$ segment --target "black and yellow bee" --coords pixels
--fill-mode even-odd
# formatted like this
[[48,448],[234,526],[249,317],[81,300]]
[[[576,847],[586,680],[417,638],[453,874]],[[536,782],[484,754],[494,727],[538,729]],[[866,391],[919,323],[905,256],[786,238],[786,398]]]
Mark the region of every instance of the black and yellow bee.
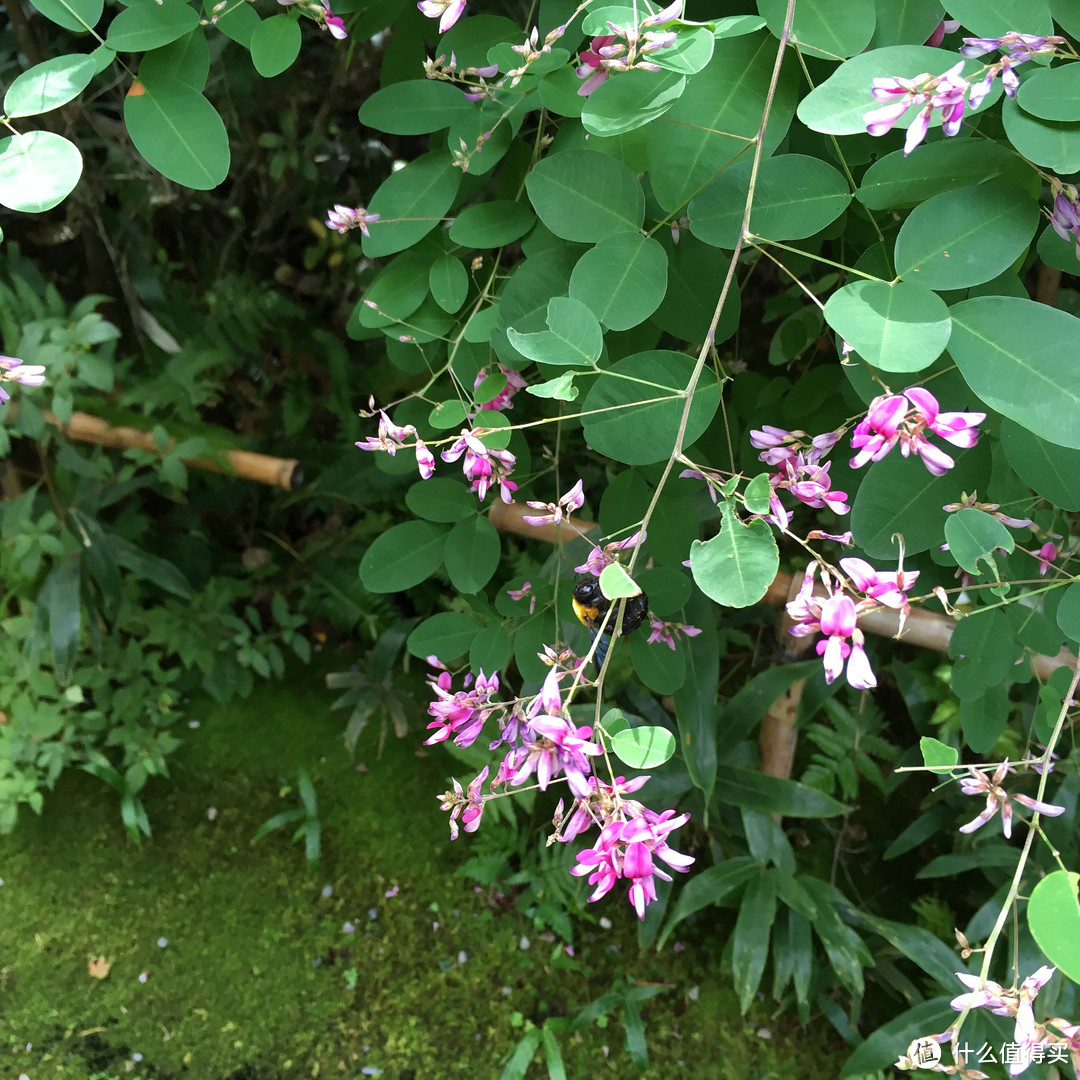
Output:
[[[572,604],[577,618],[589,631],[591,639],[596,637],[611,606],[611,601],[603,595],[598,580],[592,576],[585,576],[578,580],[573,589]],[[643,592],[625,600],[621,628],[621,636],[627,636],[640,627],[647,619],[649,606],[647,595]],[[619,613],[617,609],[607,620],[607,627],[601,635],[594,654],[594,661],[598,672],[603,665]]]

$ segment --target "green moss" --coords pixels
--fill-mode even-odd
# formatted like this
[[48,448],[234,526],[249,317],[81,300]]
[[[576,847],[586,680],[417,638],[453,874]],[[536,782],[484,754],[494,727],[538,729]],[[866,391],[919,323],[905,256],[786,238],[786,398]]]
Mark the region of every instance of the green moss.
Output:
[[[375,760],[376,730],[362,736],[354,762],[341,749],[340,722],[316,676],[305,672],[305,683],[264,688],[246,702],[208,708],[179,755],[172,779],[157,781],[145,795],[155,839],[138,849],[127,841],[112,793],[87,775],[64,777],[40,819],[26,819],[14,835],[0,839],[2,944],[0,986],[6,1045],[0,1044],[0,1075],[135,1080],[266,1080],[314,1076],[359,1077],[365,1065],[393,1078],[495,1077],[527,1024],[571,1015],[624,979],[666,988],[642,1007],[653,1064],[646,1075],[667,1077],[676,1063],[686,1076],[834,1077],[840,1060],[822,1056],[826,1032],[809,1041],[804,1033],[763,1038],[741,1016],[718,957],[730,926],[715,925],[716,944],[658,956],[636,951],[636,919],[624,903],[604,904],[612,930],[583,925],[572,961],[557,942],[542,940],[520,910],[496,914],[487,895],[453,875],[469,855],[469,837],[451,846],[436,800],[454,766],[439,750],[420,757],[418,739],[388,740],[382,760]],[[318,793],[323,842],[321,870],[311,875],[287,828],[251,844],[259,824],[294,803],[281,785],[306,766]],[[615,1018],[563,1043],[569,1076],[624,1078],[634,1073]],[[112,964],[106,979],[91,978],[87,960],[101,955]]]

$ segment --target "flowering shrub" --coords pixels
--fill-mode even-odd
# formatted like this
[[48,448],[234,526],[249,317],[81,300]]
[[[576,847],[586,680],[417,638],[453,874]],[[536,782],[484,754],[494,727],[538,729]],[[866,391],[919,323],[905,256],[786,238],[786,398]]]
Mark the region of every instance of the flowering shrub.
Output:
[[[865,782],[920,815],[884,847],[891,858],[934,838],[942,850],[925,874],[975,874],[973,891],[1004,898],[971,917],[961,956],[982,955],[954,1021],[933,1025],[934,996],[904,976],[906,1011],[856,1053],[850,1072],[882,1068],[919,1035],[953,1051],[940,1070],[974,1077],[957,1041],[970,1009],[987,1006],[1016,1019],[1014,1075],[1035,1062],[1039,1047],[1076,1047],[1070,1019],[1036,1020],[1033,1001],[1074,1008],[1061,983],[1080,982],[1076,754],[1069,750],[1080,614],[1070,515],[1080,508],[1080,325],[1077,296],[1060,274],[1077,274],[1080,242],[1077,15],[1047,0],[959,4],[891,7],[864,0],[798,5],[760,0],[757,12],[693,21],[680,4],[545,4],[528,27],[452,0],[334,15],[322,4],[298,5],[261,20],[251,7],[213,7],[197,26],[166,4],[169,20],[140,4],[115,17],[104,45],[131,48],[124,21],[158,28],[123,112],[134,145],[173,182],[212,188],[228,171],[228,141],[186,48],[229,19],[260,19],[242,43],[263,75],[295,60],[300,10],[337,37],[404,26],[431,46],[357,105],[365,129],[409,142],[394,170],[359,202],[343,191],[324,217],[368,273],[346,325],[352,339],[382,342],[390,375],[365,387],[369,433],[356,444],[402,492],[403,515],[366,548],[358,574],[369,592],[390,595],[438,581],[445,610],[425,610],[406,647],[432,666],[429,741],[477,751],[486,727],[489,757],[439,798],[454,837],[481,829],[486,807],[522,791],[559,792],[550,841],[583,843],[573,867],[598,901],[618,888],[658,942],[705,904],[739,900],[731,962],[744,1009],[750,1006],[771,956],[776,997],[790,993],[804,1018],[822,987],[843,987],[853,1002],[842,1029],[855,1030],[875,949],[904,957],[943,992],[955,994],[955,955],[927,930],[884,918],[805,869],[777,820],[853,813],[819,785],[758,773],[752,734],[771,702],[812,673],[817,698],[887,686],[908,701],[911,723],[894,725],[902,768],[887,779],[857,737],[833,740],[833,770],[847,799]],[[814,644],[816,659],[734,685],[721,655],[748,642],[740,614],[769,596],[782,563],[804,575],[787,597],[783,645]],[[920,683],[873,627],[904,637],[932,610],[946,631],[948,708],[930,711]],[[578,626],[573,575],[594,577],[603,600]],[[722,858],[674,895],[669,874],[708,862],[702,828]],[[648,596],[650,633],[618,634],[630,602]],[[1033,954],[1038,975],[1011,989],[989,979]],[[150,116],[185,117],[174,141],[148,138]],[[1031,814],[1022,849],[1011,844],[1015,806]],[[494,522],[532,531],[535,538],[513,548]],[[609,708],[613,686],[634,686],[633,707]],[[967,794],[986,797],[986,809],[964,826]],[[45,209],[38,194],[6,202],[22,210]],[[35,87],[57,105],[60,94],[40,72]],[[1011,965],[995,949],[1009,924]],[[85,70],[70,56],[69,90]],[[983,827],[1000,812],[1002,836]]]

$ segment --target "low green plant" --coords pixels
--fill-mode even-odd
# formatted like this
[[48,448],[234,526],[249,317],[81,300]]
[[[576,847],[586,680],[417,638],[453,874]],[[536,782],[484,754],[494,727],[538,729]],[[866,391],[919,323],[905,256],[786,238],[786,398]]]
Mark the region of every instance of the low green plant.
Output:
[[[263,823],[252,838],[252,844],[271,832],[297,821],[298,826],[292,837],[293,842],[304,841],[305,855],[309,867],[312,871],[317,870],[321,851],[321,826],[316,795],[314,787],[306,770],[301,769],[298,775],[297,790],[302,806],[276,814]],[[280,792],[284,796],[293,794],[293,789],[285,784]]]

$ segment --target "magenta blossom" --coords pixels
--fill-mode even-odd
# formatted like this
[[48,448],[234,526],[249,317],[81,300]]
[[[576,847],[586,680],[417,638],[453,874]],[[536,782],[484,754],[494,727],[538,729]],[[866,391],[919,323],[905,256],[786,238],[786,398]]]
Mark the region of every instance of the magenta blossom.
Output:
[[415,453],[418,469],[422,478],[427,479],[433,475],[435,465],[434,458],[424,442],[416,436],[416,427],[411,425],[397,426],[389,418],[385,412],[380,410],[380,418],[377,437],[369,437],[354,444],[361,450],[387,453],[393,457],[399,449],[407,448],[405,441],[411,435],[414,439],[413,448]]
[[661,642],[665,644],[672,650],[676,650],[676,643],[682,635],[689,637],[695,637],[702,632],[700,628],[673,622],[666,622],[654,616],[650,615],[649,619],[651,631],[646,644]]
[[569,871],[576,876],[589,875],[588,882],[596,888],[588,900],[593,903],[606,895],[620,878],[630,879],[629,898],[639,917],[644,920],[646,906],[657,898],[654,876],[666,881],[672,880],[669,874],[659,868],[653,859],[659,859],[675,870],[683,873],[695,860],[671,848],[667,845],[667,836],[689,819],[688,813],[677,817],[674,810],[666,810],[653,821],[638,816],[627,821],[611,820],[603,828],[596,846],[577,853],[578,864]]
[[456,744],[464,748],[470,746],[478,736],[486,720],[502,706],[491,702],[491,698],[499,690],[499,681],[497,673],[487,679],[481,670],[470,690],[472,676],[468,675],[465,681],[466,689],[452,694],[452,675],[444,670],[436,677],[428,680],[428,684],[435,694],[435,699],[429,704],[427,712],[436,719],[427,726],[438,730],[424,742],[426,746],[444,741],[453,735]]
[[438,29],[440,34],[444,33],[455,25],[465,10],[467,0],[421,0],[417,4],[418,9],[428,18],[436,18],[440,19]]
[[1052,542],[1047,542],[1038,550],[1040,576],[1045,576],[1054,560],[1058,557],[1059,551],[1057,546]]
[[507,594],[513,601],[522,601],[527,595],[529,598],[529,614],[531,615],[535,612],[536,600],[536,595],[532,590],[531,582],[525,581],[520,589],[508,589]]
[[345,40],[348,36],[343,20],[339,17],[334,15],[327,0],[320,0],[323,10],[321,17],[321,21],[327,30],[338,40]]
[[788,631],[794,636],[801,637],[820,632],[827,638],[816,645],[816,652],[822,657],[827,683],[831,684],[845,669],[848,684],[857,689],[866,689],[878,685],[864,649],[864,636],[857,626],[857,614],[876,607],[877,601],[861,601],[858,606],[849,596],[836,590],[831,574],[823,574],[823,583],[827,591],[826,596],[814,595],[815,578],[819,563],[813,562],[807,570],[796,599],[785,605],[793,624]]
[[576,573],[588,573],[598,577],[605,568],[616,561],[616,553],[621,551],[630,550],[639,546],[646,540],[646,530],[640,530],[623,540],[610,543],[601,548],[597,546],[593,547],[585,563],[574,568]]
[[475,832],[479,827],[486,802],[497,796],[480,794],[481,788],[488,775],[489,770],[486,765],[481,773],[470,782],[465,793],[456,778],[453,779],[453,789],[438,797],[441,803],[441,809],[450,812],[450,826],[451,840],[457,840],[459,833],[457,821],[459,817],[466,832]]
[[571,791],[580,798],[589,795],[588,775],[591,771],[589,757],[602,755],[603,751],[599,745],[589,741],[592,731],[590,726],[576,727],[563,717],[555,715],[538,715],[529,719],[529,726],[537,738],[525,744],[526,753],[519,763],[512,782],[517,785],[522,783],[535,772],[540,790],[546,790],[552,778],[560,773],[564,774]]
[[648,16],[637,25],[618,26],[609,21],[610,34],[597,36],[592,39],[589,49],[578,54],[581,63],[577,70],[578,77],[585,80],[578,90],[579,96],[590,96],[612,73],[633,70],[660,72],[660,66],[644,58],[651,53],[674,45],[678,35],[673,31],[657,31],[652,28],[672,22],[682,15],[683,0],[676,1],[654,15]]
[[1080,197],[1075,186],[1063,184],[1054,177],[1051,182],[1051,190],[1054,195],[1054,203],[1052,212],[1045,211],[1055,232],[1065,241],[1075,240],[1076,257],[1080,260]]
[[915,453],[933,475],[942,476],[955,464],[952,458],[927,440],[924,432],[929,431],[958,447],[969,448],[976,444],[978,436],[977,425],[985,419],[985,413],[940,412],[936,398],[923,387],[912,387],[897,395],[881,395],[871,402],[865,419],[857,425],[853,433],[852,446],[857,452],[850,462],[852,468],[860,468],[869,461],[880,461],[899,443],[903,457]]
[[515,456],[509,451],[488,448],[473,430],[462,429],[460,436],[448,450],[442,452],[441,457],[446,462],[457,461],[464,453],[463,470],[465,475],[471,482],[470,490],[477,493],[481,501],[485,498],[488,488],[493,485],[497,486],[502,501],[509,504],[512,500],[512,492],[517,489],[517,484],[508,479],[516,462]]
[[961,827],[959,831],[966,834],[976,831],[993,818],[997,812],[1001,812],[1003,836],[1007,839],[1011,838],[1013,809],[1012,802],[1016,802],[1025,807],[1045,816],[1055,817],[1065,812],[1065,808],[1038,801],[1022,794],[1009,795],[1001,785],[1010,768],[1007,758],[995,772],[992,779],[988,778],[985,772],[969,766],[970,776],[960,781],[961,791],[967,795],[986,795],[986,807],[975,819]]
[[919,576],[920,571],[906,572],[899,568],[895,573],[877,571],[872,566],[861,559],[849,557],[840,560],[840,566],[852,579],[857,589],[888,607],[899,610],[907,605],[907,593]]

